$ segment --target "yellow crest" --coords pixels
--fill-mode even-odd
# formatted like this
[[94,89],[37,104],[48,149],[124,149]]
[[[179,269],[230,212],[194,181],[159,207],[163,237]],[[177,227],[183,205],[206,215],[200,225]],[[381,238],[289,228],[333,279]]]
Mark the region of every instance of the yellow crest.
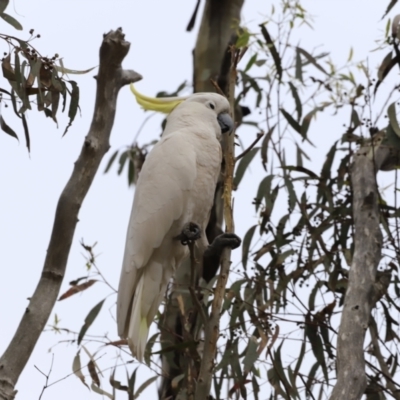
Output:
[[160,112],[169,114],[174,108],[186,99],[186,97],[177,97],[155,98],[149,97],[142,94],[138,92],[135,88],[131,83],[130,88],[135,97],[138,104],[142,106],[143,109],[148,110]]

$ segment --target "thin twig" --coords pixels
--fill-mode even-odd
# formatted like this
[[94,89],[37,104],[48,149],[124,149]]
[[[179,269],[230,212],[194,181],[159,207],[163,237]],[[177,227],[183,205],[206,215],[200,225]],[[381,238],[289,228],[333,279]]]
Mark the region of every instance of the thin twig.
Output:
[[387,387],[390,391],[392,396],[397,400],[400,400],[400,390],[396,387],[394,383],[388,367],[381,353],[378,339],[378,335],[377,328],[375,320],[371,314],[370,320],[369,327],[373,347],[374,355],[378,361],[382,373],[385,378]]
[[189,242],[188,246],[189,246],[190,253],[191,275],[191,282],[189,286],[189,290],[191,294],[192,298],[193,301],[202,319],[203,324],[206,325],[207,321],[207,317],[204,311],[203,307],[198,298],[195,291],[196,283],[197,280],[196,267],[198,263],[195,257],[194,246],[194,242]]
[[47,375],[43,372],[35,365],[34,366],[40,373],[46,377],[45,385],[43,387],[42,391],[40,395],[39,400],[41,400],[41,399],[46,388],[49,386],[48,383],[49,378],[52,371],[53,364],[54,360],[54,352],[52,355],[52,359],[49,371]]
[[257,136],[253,143],[245,150],[239,155],[235,158],[235,163],[240,159],[244,157],[249,151],[255,147],[255,146],[260,140],[264,135],[264,132],[261,132],[257,133]]
[[225,97],[226,97],[226,96],[216,81],[212,79],[210,79],[210,81],[216,90],[217,93]]
[[[201,363],[200,370],[197,382],[195,396],[195,400],[203,400],[209,397],[214,369],[214,362],[216,354],[222,303],[225,295],[225,289],[228,279],[231,262],[230,260],[231,252],[231,248],[225,248],[222,254],[221,261],[221,271],[219,275],[214,293],[214,298],[212,302],[210,317],[205,325],[204,346],[203,357]],[[233,176],[235,156],[234,155],[234,139],[235,137],[234,132],[226,138],[227,143],[224,147],[225,173],[223,198],[224,202],[224,218],[226,226],[226,232],[230,233],[234,233],[234,226],[232,204]],[[229,79],[229,98],[231,113],[234,121],[234,114],[235,100],[234,91],[236,82],[237,70],[237,64],[243,51],[237,50],[235,46],[231,46],[231,67]]]

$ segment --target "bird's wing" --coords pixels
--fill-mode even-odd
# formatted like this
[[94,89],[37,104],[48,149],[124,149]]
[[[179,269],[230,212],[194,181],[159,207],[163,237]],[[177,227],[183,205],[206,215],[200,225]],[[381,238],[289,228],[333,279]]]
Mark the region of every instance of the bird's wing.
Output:
[[125,250],[118,294],[117,317],[119,335],[124,336],[128,313],[132,303],[132,298],[137,282],[137,271],[147,264],[154,249],[159,247],[175,220],[179,219],[184,212],[188,192],[192,187],[196,178],[196,154],[187,132],[179,131],[160,140],[147,157],[142,169],[137,183],[131,215],[128,227]]

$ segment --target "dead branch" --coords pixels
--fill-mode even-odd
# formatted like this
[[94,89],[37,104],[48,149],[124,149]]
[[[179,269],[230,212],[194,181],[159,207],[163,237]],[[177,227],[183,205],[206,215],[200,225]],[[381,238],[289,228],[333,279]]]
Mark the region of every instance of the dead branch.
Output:
[[141,79],[140,75],[134,71],[122,69],[121,63],[129,51],[130,43],[124,40],[124,35],[121,28],[104,35],[100,51],[100,64],[97,78],[97,86],[96,99],[93,118],[89,132],[84,141],[80,156],[76,162],[71,176],[59,198],[50,241],[40,280],[25,312],[14,336],[5,352],[0,359],[0,399],[11,400],[15,398],[16,393],[15,386],[44,328],[57,299],[66,268],[69,253],[78,219],[79,210],[89,189],[103,157],[110,147],[109,139],[114,121],[118,92],[123,86]]
[[[207,399],[209,395],[214,368],[214,360],[216,355],[218,336],[219,338],[219,327],[221,308],[225,293],[225,289],[228,279],[231,262],[231,249],[226,247],[222,253],[221,262],[221,270],[217,282],[214,294],[210,316],[204,328],[205,335],[204,340],[204,349],[195,395],[195,400],[202,400]],[[224,216],[226,227],[226,232],[230,233],[234,233],[234,225],[232,204],[233,177],[235,160],[234,151],[234,143],[235,135],[234,132],[227,138],[224,148],[225,171],[224,192],[223,196],[224,202]],[[240,52],[232,47],[231,51],[232,57],[228,97],[231,107],[232,115],[234,112],[234,106],[235,102],[234,91],[236,82],[237,64],[240,58]]]
[[367,383],[365,371],[364,346],[365,334],[369,324],[371,310],[375,304],[376,298],[374,291],[377,269],[381,258],[382,236],[380,225],[379,195],[376,180],[376,173],[380,170],[390,170],[399,165],[399,152],[385,146],[376,147],[369,147],[365,146],[358,151],[354,158],[351,175],[353,195],[353,212],[355,228],[355,248],[352,262],[338,337],[338,344],[337,381],[330,399],[335,400],[345,399],[350,400],[359,400],[364,393]]

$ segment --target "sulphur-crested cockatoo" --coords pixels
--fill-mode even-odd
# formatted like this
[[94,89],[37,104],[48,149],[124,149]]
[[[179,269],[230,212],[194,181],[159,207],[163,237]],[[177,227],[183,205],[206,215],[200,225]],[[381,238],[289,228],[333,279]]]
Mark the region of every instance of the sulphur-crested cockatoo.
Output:
[[128,230],[118,293],[117,308],[118,333],[122,338],[126,338],[133,355],[142,361],[148,336],[149,328],[158,310],[166,291],[167,285],[174,273],[188,253],[188,248],[182,244],[180,239],[182,232],[189,223],[195,223],[200,230],[200,238],[195,244],[203,249],[208,245],[205,232],[213,202],[215,189],[220,170],[222,155],[220,142],[221,134],[232,130],[233,122],[230,116],[229,102],[223,96],[213,93],[197,93],[186,98],[160,99],[152,99],[139,94],[132,88],[137,100],[144,108],[169,112],[162,138],[147,156],[137,182]]

